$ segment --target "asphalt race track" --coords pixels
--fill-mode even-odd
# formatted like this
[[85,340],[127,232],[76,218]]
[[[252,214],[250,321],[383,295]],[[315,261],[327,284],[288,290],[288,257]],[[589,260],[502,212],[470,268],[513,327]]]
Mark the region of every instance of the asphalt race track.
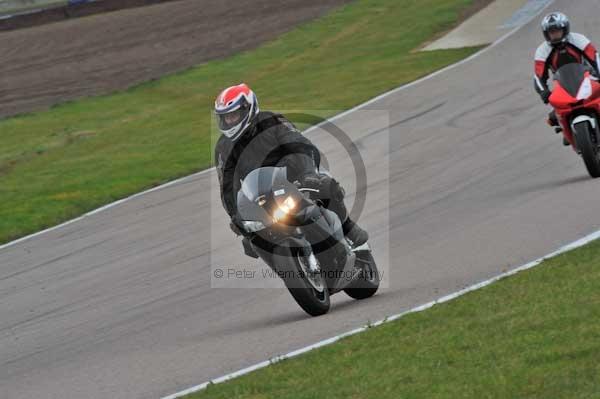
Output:
[[[366,109],[389,111],[391,130],[378,132],[375,121],[366,120],[361,112],[348,115],[336,121],[359,146],[368,171],[369,193],[361,221],[369,230],[381,266],[389,254],[388,287],[371,299],[358,304],[342,294],[334,296],[331,313],[317,319],[306,316],[284,289],[211,289],[211,266],[251,264],[229,230],[216,193],[208,190],[217,178],[212,171],[151,193],[0,251],[0,397],[5,398],[158,398],[196,384],[426,302],[539,257],[600,227],[600,181],[590,180],[582,162],[545,123],[546,110],[532,88],[533,53],[541,38],[537,19],[499,45],[463,65],[368,105]],[[570,14],[575,29],[600,42],[600,26],[591,10],[599,10],[600,0],[559,1],[552,7]],[[352,180],[353,172],[343,165],[346,154],[325,143],[324,148],[334,173],[344,182]],[[314,131],[309,136],[319,145],[325,136]]]

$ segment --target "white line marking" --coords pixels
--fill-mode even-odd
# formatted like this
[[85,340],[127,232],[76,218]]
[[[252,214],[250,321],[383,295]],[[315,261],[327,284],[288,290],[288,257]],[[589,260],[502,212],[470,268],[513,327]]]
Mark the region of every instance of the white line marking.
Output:
[[[339,119],[355,111],[365,107],[384,98],[412,87],[462,65],[485,53],[500,44],[510,36],[517,32],[522,27],[519,26],[509,32],[490,45],[466,58],[454,64],[445,67],[424,77],[391,90],[369,100],[339,114],[333,116],[325,121],[306,129],[303,134],[306,134],[317,129],[325,123]],[[216,168],[211,166],[211,168],[189,175],[145,191],[140,192],[104,206],[73,219],[58,225],[18,239],[2,245],[0,245],[1,250],[46,233],[56,230],[83,219],[138,197],[199,176],[212,171]],[[532,20],[537,15],[533,15],[530,20]],[[530,22],[526,20],[525,24]]]
[[[484,287],[504,278],[534,267],[546,260],[584,245],[600,238],[600,230],[571,243],[566,245],[551,253],[526,264],[456,292],[398,314],[390,316],[369,325],[361,327],[355,329],[296,350],[270,360],[264,361],[248,367],[189,388],[168,396],[161,399],[176,399],[205,389],[208,385],[221,383],[263,368],[282,360],[291,358],[338,341],[343,338],[363,332],[370,328],[398,319],[408,314],[424,311],[438,304],[450,301],[467,293]],[[467,58],[446,67],[422,78],[382,94],[368,101],[328,119],[330,121],[338,119],[354,111],[362,108],[390,95],[418,84],[459,66],[485,53],[500,44],[515,33],[532,20],[555,1],[551,0],[546,5],[533,15],[520,26],[516,27],[493,43]],[[319,127],[322,123],[305,130],[305,134]]]
[[530,20],[532,15],[537,15],[554,0],[530,0],[513,14],[505,23],[498,27],[500,29],[514,28],[514,27],[522,25],[524,20]]
[[193,178],[212,171],[215,168],[213,167],[169,182],[132,195],[101,207],[84,214],[78,217],[58,225],[38,232],[18,239],[2,245],[0,245],[0,250],[4,249],[35,237],[61,228],[103,211],[121,204],[128,201],[152,192],[157,191]]
[[424,311],[436,305],[450,301],[468,293],[482,288],[500,280],[539,265],[544,261],[589,243],[600,238],[600,230],[583,238],[566,245],[553,252],[552,253],[492,278],[470,286],[464,289],[411,309],[401,313],[390,316],[370,324],[318,342],[313,344],[274,358],[270,360],[261,362],[251,366],[223,376],[165,397],[161,399],[174,399],[203,390],[210,384],[217,384],[231,380],[257,370],[261,369],[285,359],[289,359],[313,350],[336,342],[343,338],[363,332],[369,329],[401,318],[409,314]]

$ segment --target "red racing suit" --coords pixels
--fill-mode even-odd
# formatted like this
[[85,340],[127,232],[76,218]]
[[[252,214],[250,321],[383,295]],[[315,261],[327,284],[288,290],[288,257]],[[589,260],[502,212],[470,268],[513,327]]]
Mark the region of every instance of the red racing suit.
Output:
[[546,104],[550,93],[548,86],[549,71],[555,72],[561,67],[570,63],[587,63],[592,66],[599,76],[600,57],[595,47],[588,38],[581,34],[577,33],[570,33],[567,37],[565,42],[558,46],[552,46],[546,42],[542,43],[538,48],[535,54],[535,68],[534,85],[536,90]]

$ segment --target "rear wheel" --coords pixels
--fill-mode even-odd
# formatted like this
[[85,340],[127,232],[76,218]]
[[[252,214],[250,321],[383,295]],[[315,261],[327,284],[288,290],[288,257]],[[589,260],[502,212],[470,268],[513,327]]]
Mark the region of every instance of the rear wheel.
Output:
[[354,299],[360,300],[368,298],[374,295],[378,290],[380,283],[380,276],[374,259],[370,251],[356,251],[356,261],[362,269],[356,281],[352,283],[352,285],[344,290],[345,293]]
[[294,250],[292,254],[288,254],[288,268],[290,269],[285,271],[283,279],[291,295],[302,309],[311,316],[317,316],[322,315],[328,312],[330,307],[330,298],[328,289],[321,273],[315,273],[311,271],[308,260],[301,252]]
[[596,178],[600,177],[600,153],[598,145],[598,138],[595,131],[589,122],[581,122],[583,123],[578,123],[574,126],[576,143],[577,147],[580,151],[588,172],[591,177]]

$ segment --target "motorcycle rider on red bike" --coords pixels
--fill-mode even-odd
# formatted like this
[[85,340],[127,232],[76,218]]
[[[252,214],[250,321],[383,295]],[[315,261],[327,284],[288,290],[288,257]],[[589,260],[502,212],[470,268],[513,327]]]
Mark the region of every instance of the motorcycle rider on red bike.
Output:
[[329,175],[319,171],[320,153],[313,143],[308,139],[287,119],[283,115],[259,110],[256,94],[244,83],[224,89],[215,101],[215,113],[219,129],[222,134],[215,147],[215,157],[221,193],[222,204],[231,219],[230,228],[238,235],[247,235],[238,217],[236,199],[242,181],[249,173],[257,168],[271,166],[286,167],[288,180],[311,190],[316,198],[322,202],[324,206],[338,215],[342,224],[343,233],[353,247],[359,247],[368,241],[368,233],[350,219],[344,201],[345,192],[338,182]]
[[[596,76],[600,76],[600,56],[595,47],[588,38],[581,34],[570,31],[570,21],[564,13],[554,12],[547,15],[542,22],[542,28],[545,40],[538,48],[535,54],[535,70],[534,85],[543,102],[548,105],[551,93],[548,86],[549,72],[555,73],[561,67],[570,63],[587,64],[593,68]],[[548,124],[555,128],[556,133],[561,133],[561,129],[554,109],[548,116]],[[563,145],[571,145],[563,138]]]

